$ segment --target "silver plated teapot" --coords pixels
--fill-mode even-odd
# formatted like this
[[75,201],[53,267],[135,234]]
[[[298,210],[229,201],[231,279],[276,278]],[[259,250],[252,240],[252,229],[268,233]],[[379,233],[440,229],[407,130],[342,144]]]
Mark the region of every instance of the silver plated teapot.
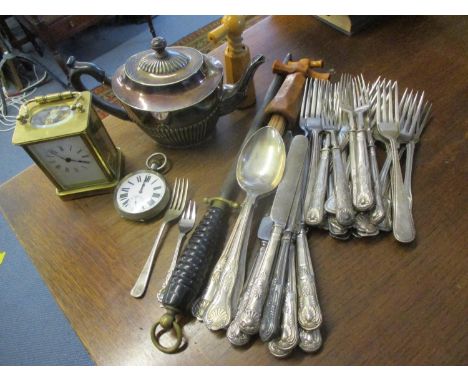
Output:
[[214,131],[218,118],[235,110],[245,98],[248,86],[256,70],[265,60],[261,55],[254,57],[240,80],[234,85],[223,84],[223,66],[217,58],[203,54],[194,48],[178,46],[174,47],[167,47],[165,38],[157,37],[152,40],[151,49],[133,55],[121,66],[116,71],[110,80],[104,71],[93,63],[79,62],[72,56],[68,60],[70,82],[75,89],[80,91],[87,90],[80,79],[83,74],[90,75],[100,82],[110,86],[123,108],[108,102],[93,94],[93,103],[105,111],[120,118],[133,121],[159,144],[171,147],[186,147],[196,145],[206,140]]

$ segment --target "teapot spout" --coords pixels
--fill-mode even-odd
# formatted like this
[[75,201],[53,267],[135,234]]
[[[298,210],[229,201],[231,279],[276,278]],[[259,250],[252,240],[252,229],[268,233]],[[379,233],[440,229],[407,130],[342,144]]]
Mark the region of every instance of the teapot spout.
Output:
[[265,57],[262,55],[256,55],[251,61],[251,62],[239,81],[232,85],[226,84],[223,87],[223,91],[220,104],[220,115],[224,115],[228,114],[232,112],[243,102],[247,95],[247,90],[255,72],[260,65],[265,62]]

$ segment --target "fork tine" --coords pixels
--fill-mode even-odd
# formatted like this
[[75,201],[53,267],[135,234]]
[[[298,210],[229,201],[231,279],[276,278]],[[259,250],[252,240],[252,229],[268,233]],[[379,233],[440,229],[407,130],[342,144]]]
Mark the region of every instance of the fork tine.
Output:
[[415,112],[413,113],[412,117],[412,122],[410,130],[410,133],[414,134],[417,125],[420,121],[421,109],[423,104],[425,93],[424,95],[424,90],[421,95],[419,100],[418,105]]
[[432,107],[432,103],[429,103],[427,100],[426,102],[423,114],[420,116],[422,117],[421,120],[422,120],[418,127],[416,133],[418,139],[423,130],[427,124],[429,119],[430,119]]
[[196,216],[196,203],[194,200],[192,204],[191,217],[190,215],[191,220],[195,220]]
[[311,84],[312,98],[309,111],[309,117],[314,117],[315,115],[316,106],[317,96],[317,80],[315,79],[311,81]]
[[394,104],[395,108],[394,113],[394,121],[399,122],[399,110],[398,93],[398,85],[397,81],[394,82],[396,83],[395,90],[395,95]]
[[182,210],[185,206],[187,197],[188,187],[188,179],[183,179],[183,185],[181,193],[181,197],[179,201],[178,210]]
[[387,106],[386,91],[386,87],[384,86],[382,90],[382,97],[381,102],[382,100],[382,122],[388,122],[387,115],[387,109],[386,104]]
[[169,208],[172,208],[174,204],[174,201],[177,195],[178,189],[179,180],[177,177],[174,182],[174,186],[172,192],[171,198],[169,206]]
[[377,94],[376,92],[377,97],[376,102],[377,102],[376,111],[376,117],[377,123],[381,123],[382,122],[381,115],[381,98],[380,85],[377,89]]
[[304,88],[302,103],[301,102],[300,116],[301,118],[305,118],[306,105],[307,95],[307,90],[308,86],[309,78],[307,78],[306,81]]
[[389,93],[389,100],[387,104],[388,106],[388,118],[389,122],[393,122],[394,121],[393,106],[393,94],[391,90]]

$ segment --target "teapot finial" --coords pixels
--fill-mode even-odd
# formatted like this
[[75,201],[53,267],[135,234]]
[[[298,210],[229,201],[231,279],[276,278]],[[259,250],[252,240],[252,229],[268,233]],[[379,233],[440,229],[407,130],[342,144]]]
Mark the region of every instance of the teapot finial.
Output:
[[156,53],[159,58],[165,57],[167,54],[166,50],[167,44],[166,39],[163,37],[158,37],[160,36],[153,38],[151,42],[151,47]]

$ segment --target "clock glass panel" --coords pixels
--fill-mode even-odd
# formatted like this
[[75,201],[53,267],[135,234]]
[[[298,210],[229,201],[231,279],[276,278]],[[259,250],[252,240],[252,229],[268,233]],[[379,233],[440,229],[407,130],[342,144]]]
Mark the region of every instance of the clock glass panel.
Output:
[[59,126],[71,119],[73,115],[73,112],[67,104],[62,106],[52,106],[44,109],[40,111],[33,115],[30,122],[32,127],[37,128],[51,128]]
[[107,181],[105,174],[98,164],[85,143],[80,136],[72,136],[56,140],[40,142],[35,144],[29,145],[29,149],[40,162],[64,189],[80,186],[103,183]]

